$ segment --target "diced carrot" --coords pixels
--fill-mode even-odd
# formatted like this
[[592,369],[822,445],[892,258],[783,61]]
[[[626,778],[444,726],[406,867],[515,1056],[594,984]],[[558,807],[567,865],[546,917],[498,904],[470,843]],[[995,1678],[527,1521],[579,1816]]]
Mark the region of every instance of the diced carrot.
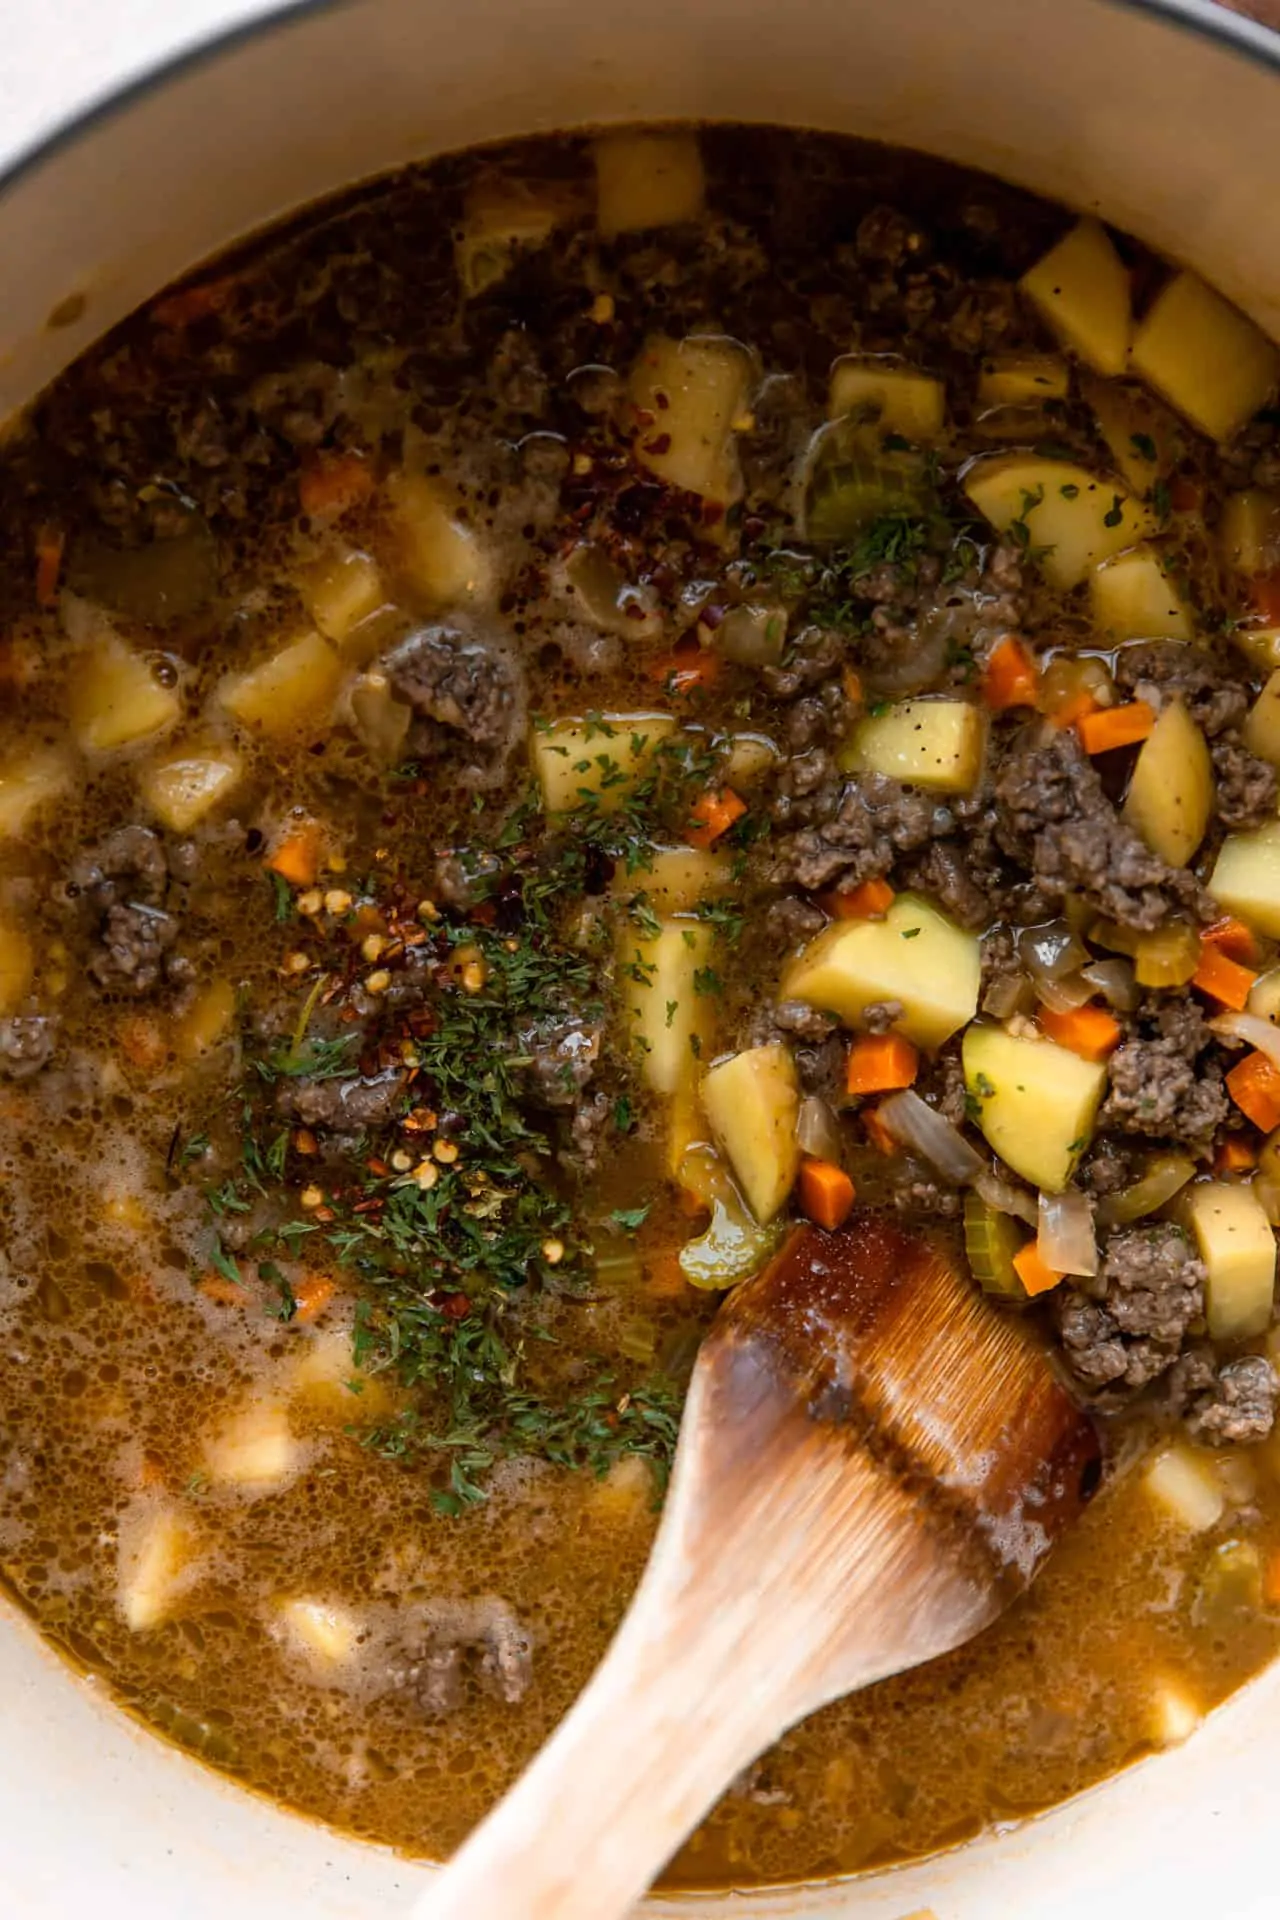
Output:
[[1262,1592],[1263,1601],[1269,1606],[1274,1607],[1280,1606],[1280,1551],[1269,1556],[1264,1570]]
[[1114,1016],[1104,1009],[1087,1005],[1059,1013],[1042,1006],[1037,1015],[1040,1026],[1055,1042],[1088,1060],[1096,1062],[1106,1059],[1119,1043],[1122,1029]]
[[895,897],[894,889],[884,879],[876,878],[865,881],[847,892],[832,890],[818,896],[819,902],[835,919],[882,919],[887,913]]
[[35,544],[35,591],[38,604],[44,609],[56,605],[59,588],[66,537],[64,529],[42,526],[37,532]]
[[1238,1011],[1244,1009],[1251,989],[1258,976],[1256,972],[1231,958],[1218,947],[1202,940],[1199,963],[1190,983],[1231,1010]]
[[1003,637],[996,645],[987,661],[982,680],[982,695],[987,706],[998,713],[1019,706],[1036,707],[1040,692],[1040,674],[1035,662],[1019,639],[1011,634]]
[[645,669],[647,677],[670,694],[677,696],[712,687],[721,675],[723,663],[720,656],[712,651],[698,648],[666,653],[648,662]]
[[1169,482],[1169,500],[1171,508],[1178,512],[1192,512],[1198,510],[1202,502],[1202,494],[1199,484],[1187,475],[1175,474]]
[[120,1051],[130,1065],[143,1071],[154,1072],[164,1060],[168,1049],[162,1029],[155,1018],[141,1013],[125,1017],[120,1023],[116,1036]]
[[915,1046],[901,1034],[888,1033],[883,1035],[868,1034],[855,1039],[849,1050],[846,1069],[846,1090],[852,1095],[867,1095],[910,1087],[918,1074],[919,1054]]
[[828,1231],[836,1231],[848,1217],[855,1199],[854,1184],[846,1172],[833,1162],[811,1157],[802,1162],[798,1180],[800,1204],[807,1218]]
[[235,275],[225,275],[180,288],[176,292],[161,299],[151,308],[150,317],[162,327],[178,329],[219,310],[226,305],[235,282]]
[[1240,1172],[1252,1169],[1257,1164],[1257,1150],[1250,1137],[1240,1132],[1226,1136],[1220,1145],[1214,1159],[1213,1168],[1216,1173],[1227,1173]]
[[1013,1258],[1012,1263],[1027,1294],[1034,1297],[1051,1290],[1061,1283],[1063,1276],[1047,1266],[1040,1254],[1036,1240],[1031,1240]]
[[1260,957],[1259,945],[1252,931],[1244,922],[1233,916],[1224,916],[1202,931],[1201,938],[1203,944],[1217,948],[1234,960],[1248,966],[1254,965]]
[[303,888],[313,886],[319,874],[324,832],[317,821],[308,820],[291,829],[267,858],[265,864],[270,871],[278,874],[292,886]]
[[313,1275],[304,1278],[294,1288],[296,1310],[293,1317],[295,1324],[307,1325],[318,1319],[332,1300],[336,1292],[336,1284],[329,1276]]
[[883,1155],[892,1156],[900,1151],[900,1143],[880,1117],[875,1107],[864,1109],[861,1118],[871,1144]]
[[709,849],[747,810],[747,803],[732,789],[727,787],[717,790],[707,789],[690,808],[690,818],[695,824],[686,830],[686,838],[690,844],[698,848]]
[[1253,576],[1248,584],[1247,595],[1251,610],[1267,625],[1280,624],[1280,570]]
[[1086,753],[1092,756],[1140,742],[1149,736],[1155,726],[1155,712],[1147,701],[1135,700],[1117,707],[1102,709],[1085,715],[1076,723],[1079,736]]
[[1092,693],[1086,690],[1081,691],[1065,700],[1053,710],[1049,717],[1055,729],[1062,730],[1078,725],[1087,717],[1110,710],[1103,708]]
[[1262,1131],[1269,1133],[1280,1125],[1280,1069],[1263,1052],[1254,1050],[1226,1074],[1226,1086],[1233,1101],[1251,1122]]
[[321,453],[306,462],[299,472],[298,487],[300,508],[306,515],[330,520],[339,518],[369,498],[374,490],[375,480],[370,464],[363,454],[350,451],[342,453]]
[[199,1282],[198,1290],[202,1296],[216,1303],[231,1306],[244,1306],[251,1300],[249,1290],[243,1286],[218,1273],[210,1273]]
[[846,699],[853,706],[861,705],[864,697],[864,691],[861,677],[854,667],[847,665],[842,669],[841,679],[843,691]]

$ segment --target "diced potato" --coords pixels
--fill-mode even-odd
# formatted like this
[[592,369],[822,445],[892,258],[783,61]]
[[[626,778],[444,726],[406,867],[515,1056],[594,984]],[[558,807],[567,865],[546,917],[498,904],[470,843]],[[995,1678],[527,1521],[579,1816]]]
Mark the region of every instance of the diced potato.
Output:
[[942,432],[945,421],[945,389],[942,382],[885,356],[864,357],[848,356],[837,360],[831,371],[827,416],[833,421],[852,413],[874,420],[881,430],[917,443],[935,440]]
[[1142,1483],[1147,1493],[1169,1516],[1190,1532],[1204,1532],[1216,1525],[1225,1508],[1225,1494],[1210,1459],[1184,1446],[1174,1445],[1158,1454],[1143,1468]]
[[586,1496],[592,1515],[609,1523],[622,1524],[652,1513],[654,1500],[654,1482],[652,1464],[643,1456],[632,1454],[618,1459],[601,1479],[592,1483]]
[[771,771],[780,756],[774,742],[765,735],[750,733],[739,733],[729,736],[728,749],[724,762],[724,776],[728,784],[736,791],[747,789]]
[[978,1125],[995,1153],[1026,1181],[1050,1193],[1062,1192],[1090,1141],[1107,1078],[1106,1064],[1091,1062],[1051,1041],[1017,1037],[998,1026],[972,1026],[965,1034],[961,1048],[966,1089]]
[[1208,890],[1226,912],[1237,916],[1260,933],[1280,938],[1280,820],[1249,832],[1228,835],[1223,844],[1208,883]]
[[632,372],[628,394],[637,420],[633,450],[636,462],[664,482],[723,505],[737,499],[741,486],[733,435],[735,423],[743,417],[751,382],[751,363],[742,346],[727,337],[707,335],[676,341],[660,337],[648,341]]
[[467,191],[462,224],[455,236],[455,262],[464,294],[471,296],[499,282],[508,272],[519,249],[542,246],[555,228],[570,221],[582,210],[578,196],[570,182],[532,181],[492,172],[478,178]]
[[247,1491],[266,1492],[286,1482],[300,1465],[301,1450],[291,1431],[284,1404],[266,1399],[251,1405],[229,1419],[207,1438],[203,1450],[204,1467],[213,1483],[239,1487]]
[[877,772],[906,783],[947,793],[968,792],[976,785],[981,773],[986,743],[986,717],[980,706],[964,700],[919,698],[903,700],[858,721],[838,760],[845,772]]
[[194,1528],[173,1507],[147,1505],[146,1510],[127,1516],[121,1528],[117,1595],[121,1612],[130,1631],[143,1632],[171,1617],[187,1585],[196,1547]]
[[491,585],[492,569],[475,533],[457,517],[455,508],[438,482],[422,475],[399,475],[387,487],[397,566],[408,590],[428,611],[481,598]]
[[302,599],[308,613],[320,633],[337,646],[343,654],[362,663],[373,656],[383,639],[392,609],[380,567],[370,555],[352,548],[330,555],[309,571],[302,584]]
[[894,999],[904,1007],[895,1027],[919,1045],[934,1049],[975,1016],[980,978],[980,953],[977,938],[954,924],[927,901],[908,893],[898,894],[882,921],[837,921],[815,937],[784,973],[779,998],[799,1000],[833,1014],[852,1027],[858,1027],[865,1006]]
[[593,145],[597,180],[597,226],[603,237],[612,238],[623,233],[692,222],[701,217],[705,196],[705,180],[698,136],[691,132],[625,132],[600,136]]
[[1099,634],[1113,641],[1159,638],[1190,640],[1194,634],[1191,612],[1179,589],[1171,581],[1155,551],[1143,545],[1120,554],[1099,566],[1090,577],[1090,592],[1094,622]]
[[223,680],[218,694],[222,705],[242,725],[276,738],[322,727],[329,718],[343,678],[343,666],[329,642],[313,631],[289,642],[260,664]]
[[1028,453],[1011,453],[978,460],[967,471],[963,485],[973,503],[1000,533],[1025,529],[1025,543],[1052,584],[1066,590],[1076,585],[1098,564],[1155,530],[1153,515],[1119,483],[1096,476],[1081,466]]
[[1066,363],[1055,354],[1000,354],[984,362],[979,377],[977,396],[979,404],[986,406],[1027,406],[1046,400],[1067,399],[1070,389],[1070,376]]
[[184,1059],[199,1059],[221,1042],[231,1031],[236,1002],[235,990],[230,980],[222,978],[211,982],[200,991],[177,1023],[175,1038],[176,1049]]
[[1151,1743],[1162,1750],[1182,1743],[1203,1723],[1205,1709],[1197,1695],[1180,1679],[1161,1677],[1155,1681],[1147,1711],[1147,1730]]
[[69,712],[72,730],[78,745],[86,752],[116,751],[174,725],[181,714],[181,698],[175,687],[161,685],[151,662],[105,630],[76,659],[71,669]]
[[68,754],[58,748],[37,748],[7,763],[0,771],[0,839],[13,839],[21,837],[36,812],[64,794],[72,785],[75,777],[73,761]]
[[412,710],[407,703],[396,698],[389,677],[379,670],[372,669],[359,675],[350,687],[348,698],[352,722],[365,745],[380,759],[390,766],[397,763],[404,752],[413,718]]
[[1133,338],[1131,368],[1199,428],[1214,440],[1226,440],[1266,402],[1280,375],[1280,353],[1255,324],[1190,271],[1176,274],[1158,294]]
[[702,1085],[702,1101],[713,1129],[756,1220],[763,1225],[773,1219],[787,1200],[798,1172],[800,1155],[795,1136],[799,1104],[799,1086],[794,1062],[787,1046],[776,1044],[749,1049],[713,1066]]
[[571,811],[588,803],[602,811],[613,811],[627,802],[637,782],[652,774],[654,751],[677,731],[677,723],[671,715],[613,713],[586,720],[572,719],[549,725],[535,724],[531,740],[533,764],[542,788],[544,808],[549,812]]
[[634,872],[617,871],[613,884],[615,892],[624,897],[642,896],[657,913],[666,914],[689,912],[703,900],[726,890],[731,880],[732,861],[729,856],[708,850],[686,847],[654,848],[648,865],[639,867]]
[[1212,761],[1206,739],[1179,699],[1164,706],[1152,732],[1139,751],[1124,808],[1124,816],[1156,854],[1170,866],[1185,866],[1203,841],[1213,809],[1215,789]]
[[289,1644],[323,1671],[347,1664],[358,1650],[362,1628],[360,1621],[350,1609],[337,1603],[299,1597],[281,1601],[278,1610],[280,1622]]
[[1094,412],[1102,436],[1118,470],[1138,497],[1146,499],[1156,481],[1168,478],[1182,453],[1182,431],[1176,418],[1150,391],[1133,383],[1102,379],[1087,373],[1081,379],[1081,391]]
[[1280,767],[1280,669],[1272,673],[1247,715],[1243,730],[1244,743],[1253,754],[1275,766]]
[[333,1326],[311,1334],[305,1340],[292,1367],[290,1393],[305,1413],[342,1425],[380,1418],[394,1405],[394,1397],[383,1375],[362,1373],[355,1365],[350,1327]]
[[714,941],[713,929],[703,921],[677,918],[666,921],[655,936],[643,936],[624,921],[619,932],[619,972],[626,1029],[638,1054],[641,1077],[655,1093],[674,1095],[691,1082],[698,1060],[710,1047],[715,995],[698,989],[697,974],[710,965]]
[[1218,529],[1219,550],[1224,566],[1248,576],[1280,568],[1280,494],[1259,488],[1250,488],[1228,494],[1224,502]]
[[228,745],[199,750],[192,748],[163,758],[143,770],[138,781],[142,797],[164,826],[175,832],[186,833],[238,787],[243,774],[243,761],[234,748]]
[[25,931],[18,925],[0,923],[0,1017],[7,1017],[18,1009],[31,987],[35,968],[35,957],[31,941]]
[[1230,637],[1233,645],[1258,673],[1268,674],[1280,666],[1280,627],[1235,626]]
[[1101,224],[1095,218],[1085,217],[1022,276],[1020,286],[1056,337],[1099,373],[1116,376],[1124,371],[1128,357],[1132,327],[1129,273]]
[[1270,1323],[1276,1278],[1276,1243],[1274,1231],[1251,1186],[1224,1182],[1208,1182],[1187,1187],[1181,1203],[1194,1234],[1206,1270],[1205,1309],[1209,1335],[1213,1340],[1232,1341],[1262,1333]]

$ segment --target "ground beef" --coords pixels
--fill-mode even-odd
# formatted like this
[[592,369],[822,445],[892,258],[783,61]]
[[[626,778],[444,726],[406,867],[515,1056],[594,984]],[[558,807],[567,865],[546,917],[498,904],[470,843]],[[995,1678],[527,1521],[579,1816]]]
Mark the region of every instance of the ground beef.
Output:
[[496,855],[475,848],[445,851],[436,857],[432,871],[431,894],[435,901],[464,913],[468,912],[490,896],[494,879],[501,872],[502,864]]
[[502,779],[510,754],[525,725],[526,695],[523,675],[514,650],[505,636],[461,619],[420,628],[387,655],[384,666],[396,694],[411,706],[416,717],[409,735],[409,752],[422,758],[457,751],[459,736],[466,744],[473,769],[471,785],[491,785]]
[[903,1003],[893,998],[869,1003],[862,1008],[861,1023],[869,1033],[880,1035],[890,1032],[902,1017],[904,1010]]
[[526,1029],[519,1036],[520,1053],[528,1058],[523,1070],[525,1091],[532,1104],[543,1111],[567,1111],[575,1108],[596,1070],[603,1038],[603,1026],[601,1022],[589,1023],[575,1014],[565,1018]]
[[806,942],[822,930],[827,923],[826,917],[820,908],[794,895],[788,895],[771,903],[766,916],[766,931],[770,942],[776,950],[788,951]]
[[404,1087],[400,1075],[391,1073],[373,1079],[356,1076],[321,1079],[305,1077],[282,1080],[276,1090],[276,1109],[281,1118],[293,1123],[354,1136],[389,1124],[398,1113]]
[[46,1016],[15,1016],[0,1020],[0,1075],[12,1079],[25,1079],[40,1071],[48,1062],[54,1052],[56,1032],[54,1022]]
[[796,884],[810,891],[839,883],[847,889],[886,873],[900,855],[915,852],[937,836],[954,830],[954,815],[929,796],[879,774],[864,774],[846,785],[823,821],[785,836],[780,840],[773,876],[778,885]]
[[[172,952],[181,928],[177,915],[163,907],[170,881],[170,863],[158,834],[134,824],[114,831],[97,847],[78,856],[67,878],[66,893],[89,924],[91,951],[86,971],[100,989],[139,997],[150,993],[164,977],[179,978],[178,957]],[[178,859],[180,878],[188,878],[186,861]]]
[[1262,1356],[1247,1356],[1231,1361],[1220,1368],[1210,1349],[1200,1348],[1185,1356],[1176,1369],[1171,1391],[1193,1437],[1210,1445],[1256,1442],[1266,1438],[1273,1429],[1280,1382],[1270,1362]]
[[1202,1314],[1205,1269],[1179,1228],[1165,1223],[1113,1234],[1096,1277],[1078,1278],[1055,1294],[1054,1312],[1067,1363],[1081,1380],[1094,1388],[1140,1389],[1169,1368],[1177,1357],[1189,1326]]
[[967,850],[960,842],[941,840],[933,842],[903,875],[905,885],[928,896],[937,902],[948,915],[965,927],[976,930],[987,925],[991,916],[991,897],[975,882],[970,870]]
[[1207,648],[1187,642],[1159,641],[1124,647],[1119,653],[1116,669],[1117,685],[1130,697],[1145,699],[1158,710],[1168,700],[1180,696],[1189,714],[1211,740],[1242,723],[1249,704],[1249,691],[1238,671],[1230,672]]
[[1001,815],[999,837],[1007,855],[1030,870],[1038,886],[1060,898],[1070,893],[1082,896],[1100,913],[1134,929],[1154,930],[1175,907],[1190,907],[1210,918],[1214,910],[1190,871],[1166,867],[1119,816],[1107,798],[1100,779],[1072,731],[1027,728],[997,776],[995,792]]
[[776,699],[788,701],[812,689],[820,689],[832,681],[839,683],[840,671],[846,657],[846,641],[841,634],[833,630],[812,626],[803,629],[789,647],[783,665],[761,667],[760,678],[767,692]]
[[483,1692],[507,1704],[517,1704],[527,1692],[532,1676],[533,1637],[512,1606],[497,1596],[489,1595],[473,1600],[429,1600],[412,1607],[400,1628],[400,1645],[391,1651],[387,1667],[387,1683],[397,1691],[413,1692],[427,1712],[436,1716],[455,1711],[464,1703],[466,1677],[472,1676]]
[[1109,1061],[1110,1090],[1101,1112],[1101,1126],[1203,1148],[1228,1115],[1228,1100],[1222,1084],[1222,1069],[1216,1059],[1201,1059],[1214,1042],[1197,1003],[1180,997],[1153,1000],[1131,1025],[1129,1036]]
[[1227,734],[1212,743],[1211,755],[1216,778],[1216,812],[1223,826],[1233,830],[1254,828],[1273,818],[1277,810],[1277,774],[1274,768],[1248,751],[1234,734]]
[[587,1179],[598,1170],[605,1150],[606,1141],[613,1133],[614,1102],[605,1092],[598,1090],[581,1099],[573,1113],[559,1157],[563,1164],[579,1178]]
[[931,1173],[923,1163],[906,1156],[895,1165],[895,1177],[891,1203],[898,1211],[927,1218],[955,1217],[962,1208],[962,1196],[955,1188],[944,1183]]
[[807,1094],[821,1099],[834,1108],[839,1108],[844,1102],[846,1095],[847,1056],[845,1039],[837,1030],[821,1041],[800,1044],[795,1050],[795,1064],[802,1089]]

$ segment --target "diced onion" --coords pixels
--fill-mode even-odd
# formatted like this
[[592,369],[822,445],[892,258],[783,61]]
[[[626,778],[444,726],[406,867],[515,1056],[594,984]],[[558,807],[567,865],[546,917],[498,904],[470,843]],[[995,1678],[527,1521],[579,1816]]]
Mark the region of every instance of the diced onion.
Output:
[[1041,1192],[1039,1197],[1037,1247],[1043,1263],[1055,1273],[1091,1276],[1098,1271],[1098,1256],[1094,1226],[1092,1204],[1088,1196],[1078,1190],[1054,1195]]
[[1064,920],[1026,929],[1018,935],[1017,946],[1020,959],[1036,981],[1057,980],[1079,968],[1089,957],[1086,947]]
[[1132,963],[1125,959],[1117,957],[1091,963],[1080,970],[1080,977],[1090,983],[1115,1010],[1125,1012],[1134,1010],[1138,1004],[1139,996]]
[[839,1124],[829,1104],[820,1098],[809,1096],[800,1102],[795,1131],[796,1142],[803,1154],[839,1163],[842,1157],[842,1142]]
[[976,1177],[973,1183],[975,1190],[987,1204],[995,1210],[1019,1218],[1032,1227],[1038,1226],[1037,1198],[986,1167]]
[[1096,990],[1083,976],[1082,972],[1076,971],[1063,976],[1059,979],[1049,978],[1039,979],[1036,984],[1037,997],[1043,1006],[1056,1013],[1064,1013],[1074,1011],[1083,1006],[1092,998]]
[[1234,1038],[1261,1051],[1276,1065],[1280,1067],[1280,1028],[1261,1016],[1244,1011],[1232,1012],[1222,1014],[1208,1022],[1210,1029],[1222,1037]]
[[985,1163],[951,1122],[931,1107],[915,1092],[909,1089],[894,1093],[882,1100],[876,1110],[878,1118],[895,1138],[930,1162],[945,1179],[956,1185],[962,1185],[974,1179]]
[[1023,974],[1015,972],[997,974],[991,981],[982,998],[982,1010],[997,1020],[1005,1020],[1016,1012],[1025,1010],[1030,998],[1030,983]]

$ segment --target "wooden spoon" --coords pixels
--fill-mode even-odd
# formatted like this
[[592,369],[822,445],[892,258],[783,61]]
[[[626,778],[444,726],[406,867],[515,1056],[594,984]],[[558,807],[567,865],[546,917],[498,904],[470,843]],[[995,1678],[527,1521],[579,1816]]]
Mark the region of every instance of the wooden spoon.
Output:
[[985,1628],[1027,1585],[1099,1483],[1098,1435],[1024,1325],[990,1306],[946,1254],[880,1215],[860,1211],[838,1235],[800,1228],[768,1269],[731,1295],[706,1338],[693,1373],[665,1512],[642,1584],[602,1665],[545,1748],[421,1899],[417,1920],[613,1920],[625,1914],[735,1776],[793,1723],[834,1698],[949,1651]]

